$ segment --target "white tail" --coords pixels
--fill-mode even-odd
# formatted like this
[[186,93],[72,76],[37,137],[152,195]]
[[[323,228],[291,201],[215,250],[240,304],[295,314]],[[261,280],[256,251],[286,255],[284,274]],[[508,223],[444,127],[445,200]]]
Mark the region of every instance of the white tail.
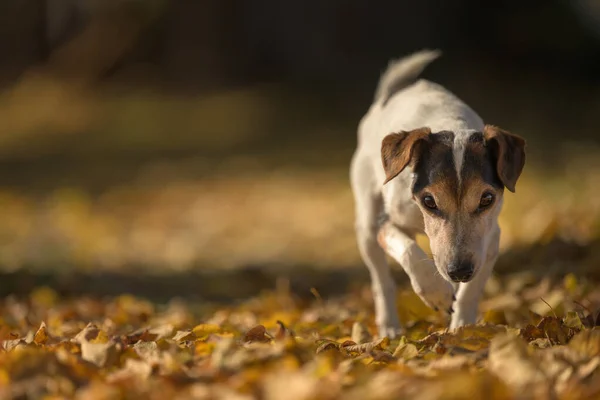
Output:
[[421,50],[403,58],[396,60],[392,60],[389,64],[386,70],[381,77],[376,90],[375,97],[375,101],[383,100],[384,103],[396,92],[414,82],[428,65],[443,54],[438,50]]

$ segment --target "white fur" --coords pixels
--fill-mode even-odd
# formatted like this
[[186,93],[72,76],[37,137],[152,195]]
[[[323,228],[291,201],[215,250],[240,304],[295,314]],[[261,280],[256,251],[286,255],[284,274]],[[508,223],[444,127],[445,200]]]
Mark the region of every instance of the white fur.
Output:
[[[395,336],[400,330],[395,301],[396,286],[392,279],[384,251],[378,241],[378,217],[383,210],[389,215],[390,224],[386,225],[379,240],[394,259],[399,262],[408,275],[415,292],[431,307],[448,310],[453,304],[454,285],[442,278],[435,265],[415,243],[415,234],[424,233],[423,218],[420,210],[411,197],[412,170],[408,168],[383,187],[385,176],[381,159],[381,144],[384,137],[392,132],[407,131],[422,127],[429,127],[433,132],[453,130],[456,138],[454,156],[459,177],[467,138],[474,131],[483,131],[483,121],[474,111],[454,95],[439,85],[425,80],[409,83],[440,53],[423,51],[398,61],[390,66],[380,82],[374,102],[359,124],[358,135],[358,145],[351,162],[351,180],[355,203],[355,221],[358,246],[362,257],[370,272],[374,297],[377,324],[381,336]],[[496,259],[488,255],[488,260],[471,282],[459,284],[451,327],[475,322],[478,301]],[[385,102],[391,87],[406,81],[408,86],[396,92]],[[496,228],[488,233],[490,248],[497,248]]]
[[466,142],[469,136],[466,135],[455,135],[454,139],[453,148],[453,158],[457,176],[458,183],[461,185],[461,175],[462,167],[465,155]]

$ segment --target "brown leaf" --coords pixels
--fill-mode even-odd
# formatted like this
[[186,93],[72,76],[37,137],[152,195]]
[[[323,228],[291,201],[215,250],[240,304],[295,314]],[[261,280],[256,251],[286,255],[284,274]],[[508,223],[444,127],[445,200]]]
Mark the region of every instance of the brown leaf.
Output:
[[272,338],[267,332],[265,327],[262,325],[257,325],[245,333],[243,340],[243,342],[248,343],[257,342],[264,343],[271,342]]
[[286,327],[282,321],[278,320],[276,322],[278,326],[278,329],[275,335],[275,339],[280,340],[282,340],[287,338],[291,338],[293,339],[295,335],[293,331]]
[[144,328],[135,332],[124,337],[124,344],[131,345],[141,341],[149,342],[157,339],[158,335],[150,332],[148,328]]
[[539,328],[535,326],[531,325],[527,325],[526,327],[519,330],[519,335],[523,338],[528,341],[532,341],[532,340],[545,338],[545,335],[543,331]]
[[377,341],[362,344],[352,345],[340,346],[340,349],[347,353],[357,353],[359,354],[372,352],[374,350],[385,350],[389,346],[390,342],[389,338],[385,337]]
[[379,350],[374,350],[370,352],[369,353],[369,354],[372,358],[374,362],[389,363],[397,361],[396,357],[389,353],[390,352]]
[[328,340],[324,340],[319,345],[316,350],[316,354],[331,350],[339,350],[340,345],[336,342]]
[[573,334],[571,330],[563,324],[563,321],[559,318],[552,316],[548,316],[543,318],[540,322],[537,327],[544,332],[545,337],[546,337],[554,344],[566,344]]

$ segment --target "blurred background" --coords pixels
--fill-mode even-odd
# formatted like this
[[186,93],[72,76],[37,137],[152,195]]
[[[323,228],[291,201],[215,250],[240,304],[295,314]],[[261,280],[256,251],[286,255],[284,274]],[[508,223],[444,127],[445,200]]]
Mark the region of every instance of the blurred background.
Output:
[[249,296],[261,289],[288,282],[301,294],[316,286],[321,293],[339,292],[351,284],[367,285],[367,273],[356,250],[353,228],[353,204],[348,181],[348,166],[356,141],[356,125],[371,103],[378,78],[390,59],[424,48],[440,48],[445,54],[425,72],[425,77],[441,83],[475,108],[485,121],[524,136],[528,141],[528,165],[515,195],[508,193],[502,219],[502,255],[496,272],[530,270],[544,274],[572,272],[593,277],[600,264],[600,128],[600,2],[593,0],[476,1],[258,0],[2,0],[0,8],[0,294],[19,293],[45,283],[64,293],[88,292],[102,294],[129,292],[161,299],[177,295],[211,299]]

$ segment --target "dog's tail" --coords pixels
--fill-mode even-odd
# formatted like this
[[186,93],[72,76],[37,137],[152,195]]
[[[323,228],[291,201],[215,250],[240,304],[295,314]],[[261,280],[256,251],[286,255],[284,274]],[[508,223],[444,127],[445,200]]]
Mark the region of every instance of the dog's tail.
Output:
[[384,104],[393,94],[414,82],[428,65],[443,54],[438,50],[421,50],[403,58],[396,60],[392,60],[389,64],[386,70],[381,77],[376,90],[375,97],[375,102],[382,100]]

